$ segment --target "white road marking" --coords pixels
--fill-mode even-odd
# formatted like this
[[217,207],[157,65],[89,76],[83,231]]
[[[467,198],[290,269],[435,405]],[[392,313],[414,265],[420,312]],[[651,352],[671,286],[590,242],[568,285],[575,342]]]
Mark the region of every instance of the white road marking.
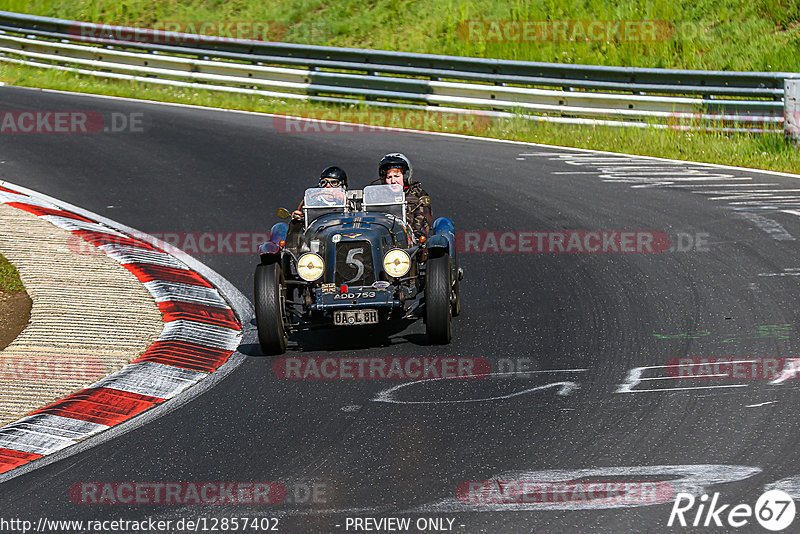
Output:
[[[681,363],[672,365],[652,366],[637,367],[630,369],[624,383],[618,385],[615,393],[663,392],[666,391],[683,391],[692,390],[715,389],[734,388],[747,387],[747,384],[736,384],[701,386],[693,386],[669,388],[643,389],[633,389],[638,385],[646,381],[669,380],[686,380],[685,378],[661,377],[643,377],[642,375],[646,370],[655,369],[667,369],[671,367],[682,367]],[[729,362],[731,363],[740,363],[751,362],[754,360],[744,360],[740,361]]]
[[728,200],[753,199],[768,198],[774,196],[775,193],[794,192],[800,192],[800,189],[782,189],[780,190],[771,191],[757,190],[742,190],[726,192],[724,191],[709,191],[703,192],[703,194],[710,195],[722,195],[718,196],[709,197],[709,200]]
[[785,196],[778,196],[772,195],[772,196],[760,199],[743,201],[733,201],[729,203],[732,206],[754,206],[775,205],[772,207],[776,207],[784,206],[789,203],[795,204],[800,203],[800,196],[795,195]]
[[649,479],[659,480],[671,492],[650,500],[643,498],[615,499],[611,498],[568,500],[566,494],[553,491],[553,502],[480,502],[480,496],[474,496],[478,502],[464,502],[457,497],[450,497],[414,508],[411,513],[436,513],[559,510],[576,510],[626,508],[662,504],[671,501],[673,495],[682,492],[698,495],[705,493],[708,486],[745,480],[761,472],[761,468],[749,466],[700,464],[696,465],[665,465],[622,467],[607,467],[590,469],[529,471],[511,471],[492,476],[486,482],[557,482],[578,484],[582,481],[635,482],[640,483]]
[[573,373],[588,372],[590,369],[582,368],[578,368],[574,369],[553,369],[535,370],[513,371],[491,373],[486,376],[493,376],[514,375],[521,374],[523,375],[532,374],[565,373]]
[[796,239],[780,224],[778,222],[754,213],[750,213],[745,211],[739,211],[735,214],[752,222],[760,229],[769,235],[773,239],[781,241],[792,241]]
[[[744,170],[754,172],[762,171],[710,164],[705,164],[631,155],[618,155],[593,151],[583,151],[577,154],[573,152],[560,154],[554,156],[546,152],[540,153],[552,160],[570,165],[596,168],[598,172],[591,171],[571,172],[558,171],[551,173],[555,175],[584,174],[595,174],[605,183],[629,183],[631,188],[675,188],[690,189],[692,193],[706,194],[699,188],[712,187],[716,190],[707,194],[713,195],[712,200],[725,202],[730,206],[747,206],[751,209],[765,209],[800,205],[800,195],[786,195],[800,190],[796,189],[782,188],[779,183],[753,183],[752,176],[738,176],[720,171],[721,169]],[[785,229],[781,231],[768,232],[772,238],[782,240],[795,240]],[[723,191],[726,188],[747,187],[747,190]],[[800,217],[800,210],[786,212]],[[774,175],[800,177],[783,173],[774,173]]]
[[574,164],[579,165],[585,162],[597,163],[598,162],[607,162],[611,163],[620,162],[635,162],[642,161],[633,156],[623,154],[604,156],[597,156],[593,154],[562,154],[552,160],[554,161],[575,162]]
[[768,401],[766,402],[755,404],[745,406],[746,408],[750,408],[759,407],[775,403],[779,402],[777,401]]
[[[725,184],[721,184],[716,183],[712,184],[691,184],[691,187],[695,188],[704,187],[765,187],[770,186],[781,185],[776,183],[745,183]],[[693,193],[708,194],[726,194],[723,192],[692,191]],[[672,186],[666,186],[669,187],[686,187],[681,184],[677,184]]]
[[[398,404],[450,404],[484,402],[507,399],[535,392],[557,387],[556,395],[567,396],[579,387],[577,383],[570,381],[562,381],[550,383],[505,395],[475,399],[453,400],[413,401],[403,401],[395,398],[395,393],[401,389],[420,384],[436,382],[442,380],[454,380],[454,378],[436,378],[403,383],[381,391],[371,400],[375,402],[382,402]],[[567,373],[576,373],[588,371],[585,369],[561,369],[559,370],[517,371],[513,372],[493,373],[488,375],[483,379],[495,378],[509,375],[526,374]],[[455,380],[466,380],[463,377]]]
[[[629,370],[625,382],[619,385],[614,393],[630,393],[676,391],[749,387],[748,384],[732,384],[667,388],[641,389],[634,389],[640,384],[647,382],[656,382],[662,380],[690,380],[694,378],[703,380],[715,377],[729,378],[728,373],[714,374],[705,374],[701,377],[681,376],[656,376],[644,377],[643,373],[648,370],[659,369],[680,368],[688,364],[678,364],[636,367]],[[779,377],[769,382],[770,385],[778,385],[788,380],[800,378],[800,358],[787,358]],[[725,362],[729,364],[752,363],[759,359],[742,359]]]
[[682,171],[703,172],[707,169],[692,169],[684,165],[677,165],[673,166],[660,164],[655,164],[651,162],[640,162],[635,164],[615,165],[600,164],[597,168],[604,169],[615,170],[620,172],[625,171],[650,170],[673,171]]
[[[699,170],[675,168],[668,168],[658,169],[649,167],[638,169],[627,169],[619,167],[609,167],[599,166],[598,169],[605,175],[618,175],[621,177],[640,177],[643,179],[653,176],[659,177],[665,179],[672,179],[704,177],[717,178],[733,178],[736,176],[728,173],[711,172],[704,170]],[[741,179],[752,179],[752,177],[735,177]]]
[[535,152],[533,153],[521,153],[518,155],[524,157],[545,156],[560,156],[564,155],[563,153],[559,152]]
[[573,390],[578,389],[577,383],[569,381],[557,382],[531,388],[510,394],[506,395],[476,399],[454,400],[418,401],[403,401],[392,398],[393,392],[404,386],[407,386],[421,382],[427,382],[427,380],[416,382],[402,384],[385,392],[381,392],[373,400],[373,402],[382,402],[400,404],[446,404],[467,403],[484,402],[508,399],[518,396],[555,387],[559,387],[556,394],[562,396],[568,396]]
[[[657,188],[678,185],[684,188],[693,188],[698,186],[696,182],[702,182],[707,181],[712,182],[717,180],[713,178],[700,178],[696,177],[686,178],[637,178],[633,177],[619,178],[610,177],[606,178],[600,176],[603,182],[608,183],[627,183],[632,184],[631,187],[635,189],[646,188]],[[720,178],[719,180],[738,180],[738,178]],[[741,180],[749,180],[749,178],[741,178]]]
[[767,484],[764,487],[765,492],[774,489],[779,489],[786,492],[794,499],[800,499],[800,476],[796,475],[779,480],[773,483]]
[[761,277],[773,277],[794,276],[800,276],[800,269],[794,268],[786,268],[780,273],[759,273],[758,276]]
[[781,376],[769,383],[772,385],[776,385],[781,384],[787,380],[796,379],[800,377],[800,358],[787,358],[782,369]]

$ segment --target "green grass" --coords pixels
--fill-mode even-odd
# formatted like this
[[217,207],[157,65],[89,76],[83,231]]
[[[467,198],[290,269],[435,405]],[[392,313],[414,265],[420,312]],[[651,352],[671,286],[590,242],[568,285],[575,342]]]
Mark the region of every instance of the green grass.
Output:
[[21,281],[17,269],[0,253],[0,292],[13,292],[26,291]]
[[[0,0],[0,9],[84,21],[152,27],[160,23],[217,21],[268,22],[270,27],[269,38],[290,42],[535,61],[624,66],[758,71],[797,71],[800,66],[800,4],[795,0],[580,0],[540,0],[536,2],[521,0],[373,0],[366,2],[357,0],[128,0]],[[509,21],[658,21],[658,30],[653,41],[638,40],[639,33],[609,32],[600,39],[557,41],[535,38],[520,42],[473,40],[463,24],[467,21],[497,21]]]
[[[522,119],[482,122],[453,127],[452,121],[443,121],[433,114],[427,114],[431,119],[423,129],[505,139],[663,157],[789,172],[800,173],[800,149],[785,143],[781,134],[739,134],[735,135],[669,130],[592,126],[563,125]],[[0,81],[15,85],[38,87],[225,108],[323,118],[338,117],[343,113],[346,120],[361,118],[358,122],[387,125],[377,113],[370,117],[358,106],[345,107],[216,92],[208,90],[151,86],[136,82],[117,81],[49,70],[0,63]]]

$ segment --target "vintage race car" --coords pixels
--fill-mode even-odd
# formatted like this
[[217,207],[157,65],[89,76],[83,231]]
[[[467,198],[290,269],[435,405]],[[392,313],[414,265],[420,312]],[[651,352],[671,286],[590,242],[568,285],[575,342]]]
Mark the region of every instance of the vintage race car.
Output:
[[[303,207],[304,221],[278,222],[271,228],[270,239],[259,246],[260,263],[256,268],[254,285],[257,328],[261,351],[270,355],[285,353],[289,333],[317,326],[353,327],[379,324],[394,319],[424,319],[429,342],[437,344],[449,343],[451,336],[451,317],[460,313],[459,283],[463,276],[456,254],[453,223],[445,217],[436,219],[429,237],[417,240],[406,220],[406,200],[401,186],[375,185],[363,189],[346,191],[338,188],[312,188],[305,191]],[[277,211],[279,218],[289,218],[289,211],[282,208]],[[430,203],[430,197],[422,197],[423,206]]]

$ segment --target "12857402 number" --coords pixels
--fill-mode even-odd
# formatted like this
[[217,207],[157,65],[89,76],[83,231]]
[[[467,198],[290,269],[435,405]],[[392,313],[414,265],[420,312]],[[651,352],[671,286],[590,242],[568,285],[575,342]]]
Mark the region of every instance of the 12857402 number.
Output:
[[[266,517],[225,517],[221,518],[213,517],[201,517],[193,521],[191,520],[182,520],[186,529],[202,532],[229,532],[262,531],[266,532],[271,531],[278,531],[279,518]],[[179,524],[179,529],[184,529]]]

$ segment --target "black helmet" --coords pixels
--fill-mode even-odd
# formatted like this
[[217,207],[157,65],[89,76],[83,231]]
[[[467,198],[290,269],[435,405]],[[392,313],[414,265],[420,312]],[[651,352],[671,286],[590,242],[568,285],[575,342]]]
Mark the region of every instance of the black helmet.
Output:
[[391,153],[382,157],[379,164],[379,177],[385,182],[388,170],[395,168],[400,168],[403,172],[404,185],[408,187],[412,182],[413,169],[411,164],[407,157],[401,153]]
[[343,188],[347,190],[348,182],[347,175],[345,171],[341,168],[337,166],[330,166],[323,170],[320,176],[320,182],[324,179],[338,180]]

